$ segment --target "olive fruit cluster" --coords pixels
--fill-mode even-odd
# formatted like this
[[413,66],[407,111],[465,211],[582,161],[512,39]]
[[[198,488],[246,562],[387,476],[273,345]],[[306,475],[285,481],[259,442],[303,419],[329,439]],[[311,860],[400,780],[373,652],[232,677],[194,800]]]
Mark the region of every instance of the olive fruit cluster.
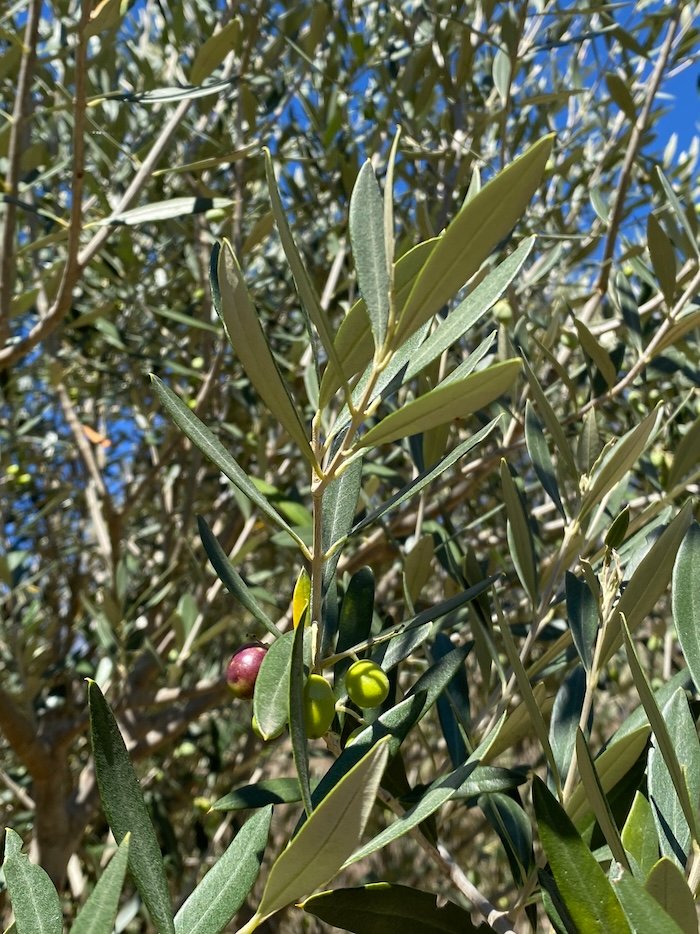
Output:
[[[330,684],[321,674],[313,673],[307,677],[303,690],[303,709],[305,729],[308,737],[313,739],[320,738],[330,729],[336,710],[334,693]],[[374,661],[363,659],[353,663],[346,672],[345,685],[349,699],[360,708],[367,709],[376,707],[383,703],[389,693],[389,681],[385,672]],[[226,682],[233,695],[238,698],[249,699],[253,697],[257,676],[269,647],[259,642],[250,642],[240,647],[231,658],[226,668]],[[253,721],[253,730],[260,735],[257,724]]]

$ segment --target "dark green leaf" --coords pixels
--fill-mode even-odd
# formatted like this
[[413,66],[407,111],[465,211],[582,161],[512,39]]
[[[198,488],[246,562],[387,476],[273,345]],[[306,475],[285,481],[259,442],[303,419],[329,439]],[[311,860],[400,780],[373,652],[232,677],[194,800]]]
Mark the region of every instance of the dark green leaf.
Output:
[[671,308],[676,288],[676,258],[673,246],[665,231],[654,214],[650,212],[647,223],[647,241],[652,265],[667,306]]
[[304,910],[329,924],[357,934],[404,934],[407,930],[413,934],[485,934],[493,930],[488,924],[473,925],[469,913],[456,905],[433,894],[410,887],[381,882],[355,888],[334,890],[311,897],[302,904]]
[[593,650],[599,623],[598,609],[596,600],[587,584],[567,570],[565,576],[566,602],[568,619],[573,641],[585,670],[590,671],[593,658]]
[[575,318],[574,323],[582,348],[598,369],[610,388],[614,386],[616,381],[616,369],[609,354],[596,339],[586,326],[581,320]]
[[303,693],[306,677],[304,669],[304,636],[309,620],[310,611],[308,605],[294,633],[290,666],[288,703],[290,735],[293,754],[302,800],[308,816],[312,808],[307,739],[304,721],[304,710]]
[[263,807],[270,804],[294,803],[301,800],[301,794],[298,779],[289,777],[265,780],[249,785],[244,786],[220,798],[212,804],[211,810],[216,811],[241,810]]
[[409,483],[366,516],[352,528],[351,533],[355,534],[374,522],[383,515],[397,507],[409,499],[413,498],[429,484],[486,438],[501,420],[502,416],[498,415],[485,426],[465,441],[460,444],[436,464],[424,470]]
[[566,908],[580,931],[623,934],[630,931],[623,912],[605,875],[564,811],[539,778],[535,776],[533,780],[533,800],[540,838],[558,889]]
[[289,534],[298,543],[304,545],[297,535],[261,494],[239,465],[205,424],[167,387],[156,376],[150,376],[155,389],[170,417],[183,432],[232,482],[238,489],[270,519]]
[[507,534],[510,553],[519,578],[534,605],[538,591],[537,558],[534,547],[534,543],[523,501],[512,477],[506,460],[502,458],[500,464],[500,479],[507,515]]
[[571,761],[575,744],[576,731],[580,721],[586,686],[586,675],[584,669],[577,665],[563,681],[556,695],[550,721],[549,737],[553,755],[557,766],[561,785],[563,786]]
[[545,490],[564,519],[566,516],[557,485],[556,474],[547,443],[544,438],[543,428],[536,416],[532,405],[528,399],[526,404],[525,421],[525,433],[527,449],[539,480]]
[[207,555],[218,576],[230,592],[275,638],[279,638],[281,634],[273,622],[262,609],[241,577],[230,562],[224,551],[203,517],[197,515],[198,530]]
[[131,834],[128,863],[134,881],[155,925],[162,934],[174,934],[173,913],[160,847],[123,739],[116,722],[96,682],[89,680],[88,685],[90,732],[97,782],[103,809],[115,838],[120,844],[127,833]]
[[496,793],[480,796],[478,803],[489,823],[495,831],[504,847],[515,883],[519,886],[524,885],[534,865],[534,857],[532,841],[532,832],[530,820],[517,802],[505,794]]

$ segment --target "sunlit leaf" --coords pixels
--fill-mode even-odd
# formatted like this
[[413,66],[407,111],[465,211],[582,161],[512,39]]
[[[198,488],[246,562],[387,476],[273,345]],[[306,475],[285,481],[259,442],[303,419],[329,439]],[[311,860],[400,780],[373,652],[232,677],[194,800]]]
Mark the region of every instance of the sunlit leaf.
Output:
[[384,230],[384,208],[382,198],[371,163],[368,159],[360,169],[350,200],[349,229],[359,288],[364,300],[377,349],[382,346],[385,338],[389,314],[389,302],[390,284]]
[[440,385],[387,416],[359,439],[363,447],[385,444],[411,434],[417,434],[456,418],[465,418],[494,401],[507,391],[513,383],[520,369],[520,360],[512,359],[491,366],[464,379],[444,386]]
[[537,142],[479,191],[460,211],[439,239],[435,249],[419,274],[399,318],[399,323],[394,343],[398,347],[406,338],[434,315],[466,282],[501,240],[512,230],[538,187],[555,138],[550,135]]
[[214,864],[184,903],[175,917],[175,931],[179,934],[217,934],[225,929],[243,904],[259,873],[266,845],[273,808],[269,805],[250,817],[238,831],[230,845]]
[[343,778],[317,806],[297,834],[271,867],[256,915],[260,919],[267,917],[294,901],[312,892],[333,877],[358,845],[371,811],[388,756],[387,740],[380,740]]

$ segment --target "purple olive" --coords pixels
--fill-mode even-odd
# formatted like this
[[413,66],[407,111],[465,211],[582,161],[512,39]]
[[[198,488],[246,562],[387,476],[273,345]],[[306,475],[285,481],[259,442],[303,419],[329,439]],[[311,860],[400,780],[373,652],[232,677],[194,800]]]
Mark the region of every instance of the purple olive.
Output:
[[260,642],[246,644],[240,647],[231,658],[226,669],[226,680],[229,688],[235,697],[249,699],[253,697],[255,684],[260,666],[267,651],[267,647]]

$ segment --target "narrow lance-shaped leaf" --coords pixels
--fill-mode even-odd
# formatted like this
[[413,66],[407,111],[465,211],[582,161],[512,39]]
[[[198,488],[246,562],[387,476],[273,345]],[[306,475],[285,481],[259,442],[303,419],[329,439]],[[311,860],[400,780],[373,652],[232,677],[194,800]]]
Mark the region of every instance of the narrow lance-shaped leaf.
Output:
[[216,33],[212,35],[201,45],[196,54],[190,74],[190,84],[195,86],[201,84],[218,66],[233,49],[241,33],[241,22],[239,18],[235,17]]
[[521,582],[534,605],[538,591],[537,562],[532,535],[522,501],[505,459],[501,459],[500,470],[501,485],[508,519],[507,536],[512,559]]
[[289,710],[289,723],[292,749],[302,800],[308,816],[311,812],[312,808],[307,738],[304,721],[304,713],[303,694],[305,678],[304,665],[304,635],[308,624],[310,611],[308,606],[294,634],[290,667],[288,704]]
[[368,856],[409,832],[420,824],[453,796],[475,770],[482,756],[486,754],[491,743],[496,738],[502,722],[503,717],[490,732],[466,762],[448,774],[437,779],[423,792],[419,801],[353,854],[345,863],[346,867]]
[[326,313],[322,307],[302,258],[297,249],[287,217],[282,204],[269,150],[264,148],[266,175],[272,209],[284,251],[292,273],[296,287],[306,312],[317,331],[324,348],[330,359],[335,358],[334,341]]
[[317,807],[271,868],[256,915],[258,922],[303,896],[311,893],[334,876],[359,843],[368,820],[388,757],[388,740],[384,739],[377,743],[343,778]]
[[[364,301],[360,299],[352,306],[341,324],[335,337],[334,344],[337,357],[342,363],[342,371],[347,379],[364,369],[372,359],[374,348],[373,336]],[[393,278],[395,308],[398,312],[403,306],[418,273],[437,243],[437,237],[420,243],[401,256],[394,265]],[[331,357],[323,375],[320,390],[320,405],[324,408],[342,382]]]
[[679,200],[672,186],[664,174],[659,166],[656,166],[657,175],[664,189],[668,202],[671,207],[676,219],[685,232],[690,246],[700,258],[700,245],[698,245],[698,239],[694,232]]
[[409,931],[413,934],[485,934],[494,930],[485,922],[477,926],[472,921],[469,912],[435,894],[408,887],[380,881],[356,888],[334,890],[322,893],[305,900],[301,906],[307,912],[331,925],[356,934],[387,934],[401,930]]
[[90,733],[98,787],[103,808],[113,834],[119,844],[130,831],[129,866],[137,887],[156,927],[164,934],[174,934],[172,906],[160,847],[123,739],[113,715],[96,683],[90,679],[88,686]]
[[6,828],[5,858],[3,864],[5,879],[15,917],[15,926],[18,934],[62,934],[63,927],[61,905],[56,889],[44,869],[37,865],[30,863],[28,856],[21,853],[21,838],[10,828]]
[[483,408],[503,395],[512,385],[520,369],[520,359],[510,359],[486,368],[459,381],[439,386],[387,416],[359,439],[359,443],[364,447],[389,443],[412,434],[418,434],[456,418],[464,418]]
[[[428,326],[418,329],[392,356],[389,363],[377,378],[371,401],[381,396],[384,401],[388,400],[399,387],[412,379],[450,347],[466,335],[489,310],[515,277],[531,251],[534,241],[533,237],[526,240],[498,266],[487,275],[449,315],[426,337]],[[373,369],[369,365],[353,391],[353,398],[357,404],[367,384],[373,376]],[[351,421],[348,408],[342,411],[333,427],[335,433]],[[442,384],[469,374],[461,369],[463,364],[451,373]],[[475,350],[468,358],[475,367],[480,355]],[[485,348],[489,345],[484,341],[481,346]]]
[[684,477],[688,473],[700,463],[700,414],[688,429],[673,453],[673,461],[668,476],[667,489],[672,490]]
[[[617,862],[611,867],[610,880],[614,891],[634,932],[641,934],[687,934],[687,929],[680,928],[654,897],[646,890],[644,886]],[[693,920],[697,931],[697,921],[693,908]]]
[[[621,837],[624,848],[629,854],[638,868],[640,878],[644,880],[654,864],[659,858],[659,844],[655,824],[651,807],[647,799],[641,792],[637,791],[623,828]],[[633,868],[633,872],[637,872],[637,868]]]
[[696,687],[700,690],[700,585],[699,581],[700,567],[700,524],[693,522],[688,529],[677,553],[672,576],[672,608],[673,618],[682,651]]
[[264,739],[274,738],[284,728],[289,716],[289,681],[294,632],[285,633],[270,646],[261,663],[256,680],[253,698],[253,712],[261,734]]
[[301,453],[311,465],[315,467],[315,459],[310,447],[307,434],[282,377],[248,293],[242,272],[230,244],[224,239],[222,246],[215,246],[212,256],[212,290],[215,307],[223,322],[230,342],[252,384],[272,415],[279,421],[297,445]]
[[614,386],[616,381],[616,370],[609,353],[602,346],[593,335],[582,321],[575,318],[574,323],[580,343],[587,356],[591,359],[602,375],[608,387]]
[[577,765],[583,786],[586,790],[593,812],[614,858],[626,869],[630,869],[629,863],[607,799],[601,785],[590,750],[582,731],[578,727],[575,742]]
[[263,807],[269,804],[279,804],[294,803],[301,800],[301,794],[298,779],[290,777],[263,780],[254,784],[246,785],[231,792],[216,800],[211,806],[211,811],[231,811],[244,810]]
[[230,592],[275,638],[279,638],[281,633],[253,596],[247,585],[230,562],[215,536],[204,519],[198,515],[197,520],[199,533],[207,555],[218,576]]
[[211,431],[158,377],[152,375],[151,379],[157,393],[167,412],[175,423],[200,451],[208,457],[261,512],[290,535],[308,556],[306,546],[282,517],[272,507],[251,481],[235,460]]
[[578,833],[565,812],[536,775],[533,780],[533,800],[540,838],[559,892],[567,910],[579,931],[615,932],[615,934],[629,934],[630,929],[620,905],[602,869]]
[[332,764],[317,786],[311,797],[316,807],[367,752],[388,735],[390,756],[394,754],[412,727],[424,717],[439,695],[462,665],[471,645],[455,649],[424,673],[413,686],[404,700],[382,714],[371,724],[361,731]]
[[[676,766],[667,762],[663,742],[655,735],[649,754],[647,776],[649,797],[660,843],[662,854],[674,860],[683,869],[691,848],[692,828],[684,812],[682,797],[678,795],[672,775]],[[700,800],[700,746],[693,717],[690,713],[684,691],[678,689],[663,709],[662,715],[673,743],[673,749],[681,768],[681,778],[691,804]]]
[[[673,920],[684,934],[696,934],[698,921],[695,900],[687,882],[683,871],[668,858],[662,857],[651,869],[645,883],[645,889]],[[670,924],[660,934],[672,929]]]
[[384,228],[384,209],[381,195],[371,163],[368,159],[360,170],[350,199],[349,228],[353,254],[360,292],[364,300],[372,329],[376,348],[380,348],[384,344],[389,314],[389,304],[390,284]]
[[126,834],[118,849],[103,872],[95,887],[72,924],[71,934],[102,934],[113,929],[118,911],[121,893],[127,868],[130,834]]
[[588,487],[584,492],[580,506],[579,517],[583,518],[622,478],[634,465],[650,443],[659,425],[662,415],[661,408],[652,412],[638,425],[609,447],[594,466]]
[[636,653],[628,627],[623,616],[622,628],[627,657],[634,683],[654,734],[655,742],[667,770],[692,837],[697,840],[697,832],[696,803],[691,803],[687,784],[680,765],[673,740]]
[[497,615],[500,630],[508,659],[516,679],[520,693],[527,708],[536,735],[544,752],[545,757],[555,779],[555,783],[559,791],[559,777],[546,726],[542,712],[535,696],[519,655],[508,622],[504,617],[497,601],[496,603]]
[[574,644],[584,667],[589,672],[592,666],[594,645],[599,623],[598,608],[596,599],[585,581],[580,580],[573,574],[567,570],[565,576],[566,603],[569,626]]
[[515,226],[540,183],[553,143],[554,136],[550,135],[537,142],[492,180],[466,203],[441,236],[435,249],[418,276],[400,316],[394,345],[398,347],[406,338],[434,315],[465,283],[477,270],[493,249]]
[[662,293],[669,308],[672,304],[676,288],[676,256],[672,245],[666,233],[655,215],[651,213],[648,217],[647,224],[647,240],[651,261]]
[[619,620],[623,614],[631,631],[635,630],[652,610],[657,601],[666,590],[672,575],[674,559],[692,519],[692,502],[688,500],[677,515],[664,530],[635,569],[615,609],[613,624],[608,624],[601,649],[601,664],[605,664],[621,644],[622,638],[619,626]]
[[[322,537],[321,545],[326,558],[323,567],[323,586],[326,591],[335,571],[340,555],[340,546],[350,531],[352,526],[361,488],[362,476],[362,457],[349,464],[345,471],[328,485],[322,500]],[[329,554],[332,548],[334,553]]]
[[560,421],[553,409],[527,360],[523,357],[523,370],[530,387],[538,413],[543,420],[552,437],[559,461],[571,477],[578,478],[579,473],[571,447],[561,426]]
[[408,484],[383,503],[370,512],[352,528],[351,533],[355,534],[370,525],[383,515],[397,508],[409,499],[414,498],[426,487],[483,441],[493,430],[503,417],[498,415],[471,437],[464,441],[433,466],[423,471]]
[[177,934],[216,934],[224,930],[241,907],[258,876],[267,841],[272,814],[272,807],[268,805],[248,819],[227,849],[207,873],[179,910],[174,921]]
[[564,519],[567,519],[560,497],[556,479],[556,474],[549,450],[543,433],[543,429],[536,416],[531,402],[528,400],[526,404],[525,421],[525,433],[527,449],[539,480],[545,490]]

